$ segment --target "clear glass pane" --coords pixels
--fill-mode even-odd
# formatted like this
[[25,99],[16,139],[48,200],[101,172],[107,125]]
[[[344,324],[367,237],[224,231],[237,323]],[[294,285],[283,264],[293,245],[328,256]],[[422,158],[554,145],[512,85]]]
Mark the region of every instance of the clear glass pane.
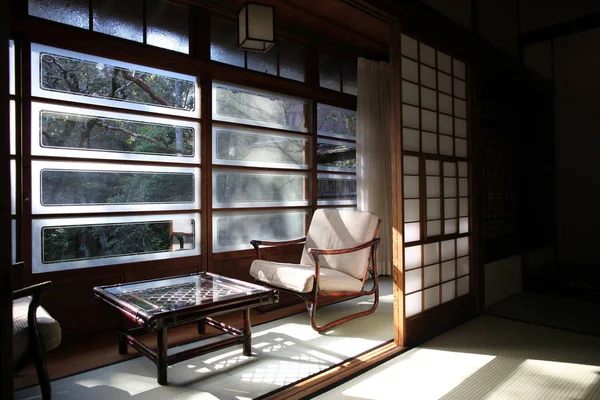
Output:
[[277,52],[275,48],[265,53],[250,51],[247,52],[247,67],[248,69],[267,74],[273,75],[277,75]]
[[245,51],[238,49],[238,34],[236,24],[232,22],[219,18],[215,17],[211,15],[211,35],[210,39],[211,43],[210,48],[210,54],[211,60],[243,68],[245,67],[245,59],[244,61]]
[[466,97],[466,85],[464,81],[455,78],[454,81],[454,92],[455,96],[460,97],[458,98],[465,99]]
[[441,215],[441,201],[438,197],[437,199],[427,199],[427,219],[430,220],[435,220],[440,219]]
[[469,254],[469,237],[464,237],[456,240],[457,244],[457,256],[460,257],[465,256]]
[[430,243],[423,246],[424,250],[424,260],[423,264],[425,265],[429,265],[440,262],[440,256],[439,243]]
[[407,318],[414,315],[419,314],[422,310],[422,292],[418,292],[405,296],[405,314]]
[[408,80],[418,83],[419,81],[418,63],[403,57],[401,61],[402,74],[402,78]]
[[220,252],[247,249],[251,248],[250,241],[255,239],[271,241],[289,240],[303,237],[306,233],[306,225],[307,213],[303,211],[288,211],[284,212],[272,211],[256,213],[243,213],[239,214],[221,213],[213,213],[213,252]]
[[422,129],[425,130],[432,132],[437,132],[437,113],[430,111],[422,109],[421,111],[422,125]]
[[419,178],[415,176],[404,176],[404,197],[407,198],[412,198],[414,199],[419,198]]
[[427,224],[427,237],[432,237],[441,235],[441,223],[440,219],[435,221],[428,221]]
[[414,59],[418,59],[418,45],[416,40],[405,35],[401,33],[401,51],[402,55],[405,55]]
[[421,268],[405,272],[405,292],[409,293],[417,291],[422,289],[422,283]]
[[28,9],[29,15],[53,21],[86,29],[89,29],[89,0],[28,0]]
[[452,93],[452,83],[450,75],[440,72],[438,72],[438,83],[439,89],[440,91],[451,95]]
[[469,274],[469,257],[462,257],[457,259],[457,276],[461,276]]
[[425,88],[426,87],[421,87],[421,107],[424,107],[432,110],[436,110],[437,108],[436,93],[434,90]]
[[435,264],[424,268],[424,287],[427,287],[438,284],[440,282],[439,273],[440,266],[439,264]]
[[434,307],[440,304],[440,293],[439,295],[440,288],[439,286],[435,286],[424,291],[424,309],[426,310],[430,308]]
[[168,1],[160,0],[146,0],[147,44],[174,51],[189,54],[189,8],[174,4]]
[[337,91],[341,91],[341,59],[335,56],[328,54],[324,53],[320,53],[319,66],[319,70],[320,86],[324,88],[331,89]]
[[15,50],[14,41],[10,40],[9,41],[9,93],[14,95],[15,93]]
[[444,214],[446,218],[456,218],[457,216],[457,200],[458,199],[455,198],[451,199],[445,199],[444,202]]
[[466,118],[466,101],[456,98],[454,100],[454,115],[460,118]]
[[419,105],[419,98],[418,85],[414,84],[407,81],[402,81],[402,102],[410,104],[417,106]]
[[456,298],[455,289],[455,282],[453,281],[442,284],[442,303],[447,302]]
[[452,156],[454,152],[453,143],[453,139],[451,136],[441,135],[440,134],[439,139],[440,148],[439,152],[441,155]]
[[466,67],[464,62],[455,59],[453,60],[454,64],[454,68],[453,71],[455,76],[462,79],[466,79]]
[[405,243],[420,240],[420,223],[416,222],[414,223],[408,223],[404,224],[404,231],[405,229],[404,239]]
[[196,104],[197,92],[196,77],[140,66],[40,45],[32,44],[32,62],[34,66],[32,73],[32,93],[38,96],[118,107],[188,116],[197,116]]
[[459,223],[459,233],[468,233],[469,231],[469,222],[468,218],[460,218]]
[[444,197],[457,197],[457,195],[456,178],[444,178]]
[[439,111],[446,114],[452,115],[453,113],[452,97],[448,95],[444,94],[440,92],[439,95]]
[[466,158],[468,154],[467,149],[467,141],[463,139],[455,139],[456,156]]
[[440,133],[448,135],[452,135],[453,134],[452,121],[452,117],[443,114],[439,114],[439,124],[440,122],[439,131]]
[[405,260],[405,270],[409,270],[421,267],[422,266],[421,261],[421,246],[412,246],[404,248]]
[[463,119],[458,118],[454,118],[456,132],[455,133],[457,137],[467,138],[467,121]]
[[457,291],[456,296],[459,297],[465,295],[469,293],[469,276],[464,276],[466,277],[459,278],[457,281],[457,285],[456,289]]
[[343,109],[323,104],[317,104],[317,132],[321,135],[337,137],[351,139],[355,139],[356,135],[356,126],[357,122],[356,117],[356,112],[351,110]]
[[452,72],[451,69],[452,68],[451,64],[451,57],[448,55],[439,51],[437,53],[438,69],[445,72],[449,74]]
[[455,240],[449,240],[441,242],[441,260],[443,261],[450,260],[454,258],[455,258]]
[[357,95],[357,60],[348,60],[344,59],[342,63],[343,73],[343,92],[349,94],[353,95]]
[[442,278],[442,282],[448,281],[455,278],[455,262],[453,259],[452,261],[448,261],[441,264]]
[[[305,82],[305,70],[306,60],[305,45],[298,43],[280,39],[277,43],[279,54],[279,72],[281,77],[303,82]],[[235,28],[232,32],[236,33]]]
[[317,162],[319,170],[342,171],[352,172],[356,170],[356,146],[354,143],[340,142],[319,138],[317,146]]
[[435,89],[436,89],[437,86],[436,81],[436,75],[435,70],[426,66],[422,65],[420,66],[421,74],[421,79],[420,83],[425,86]]
[[309,102],[304,100],[229,86],[213,82],[213,119],[217,120],[284,129],[307,132]]
[[419,210],[419,200],[404,200],[404,220],[408,222],[410,222],[419,221],[420,217]]
[[426,185],[427,197],[430,198],[437,198],[441,196],[440,189],[440,178],[438,177],[432,177],[428,176],[427,178],[426,176]]
[[426,160],[426,174],[430,176],[439,176],[440,174],[440,162],[435,160]]
[[143,42],[143,0],[132,0],[128,1],[112,0],[106,0],[99,2],[93,2],[93,27],[94,31],[138,42]]
[[436,66],[436,62],[435,51],[434,49],[422,43],[420,43],[420,62],[428,65],[434,67]]
[[318,205],[333,205],[337,204],[341,205],[348,204],[356,204],[357,192],[356,179],[355,175],[318,174],[317,189],[317,199]]
[[469,209],[468,211],[469,199],[467,198],[460,198],[459,201],[459,216],[463,217],[468,215]]
[[419,129],[419,108],[403,104],[402,107],[402,125],[406,127],[412,128]]
[[438,150],[438,143],[437,134],[423,131],[422,134],[422,141],[423,139],[422,148],[422,152],[425,153],[433,154],[437,154]]
[[308,142],[307,138],[263,132],[217,126],[213,126],[213,160],[214,164],[266,167],[291,168],[308,168]]
[[449,234],[455,234],[457,231],[457,220],[455,219],[446,219],[444,222],[444,234],[448,235]]
[[403,136],[403,149],[409,151],[416,151],[416,152],[420,151],[420,144],[419,131],[412,129],[406,128],[402,128]]
[[403,156],[403,173],[406,175],[418,175],[419,173],[419,161],[418,157],[410,156]]
[[173,215],[122,217],[93,217],[65,219],[33,220],[33,253],[40,256],[33,259],[33,272],[37,273],[71,269],[111,265],[120,263],[144,261],[189,256],[200,254],[199,235],[199,214]]

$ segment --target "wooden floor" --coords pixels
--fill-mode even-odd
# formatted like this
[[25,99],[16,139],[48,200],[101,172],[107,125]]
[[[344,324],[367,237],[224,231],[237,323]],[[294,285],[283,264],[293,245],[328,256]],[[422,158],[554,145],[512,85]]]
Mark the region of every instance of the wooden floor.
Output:
[[[63,343],[56,349],[47,354],[46,359],[50,379],[56,379],[140,356],[138,352],[130,348],[128,354],[122,355],[118,353],[117,344],[117,335],[115,331],[114,333],[82,338],[76,341]],[[202,335],[198,334],[196,324],[169,329],[169,346],[181,345],[223,333],[207,325],[206,333]],[[278,319],[301,312],[307,312],[302,302],[265,312],[259,312],[255,309],[251,309],[251,321],[253,326]],[[37,384],[37,378],[34,366],[31,364],[14,375],[14,390]],[[217,317],[217,319],[234,327],[241,328],[241,312],[236,312]],[[156,334],[147,334],[140,337],[143,342],[151,347],[156,348]],[[345,298],[340,298],[334,302],[348,300]],[[333,302],[321,302],[325,305]]]

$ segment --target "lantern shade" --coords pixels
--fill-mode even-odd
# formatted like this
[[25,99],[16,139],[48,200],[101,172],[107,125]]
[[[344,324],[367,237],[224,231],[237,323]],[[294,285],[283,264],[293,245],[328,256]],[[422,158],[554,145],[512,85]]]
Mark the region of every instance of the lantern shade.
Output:
[[261,52],[267,52],[275,43],[274,16],[274,7],[270,6],[253,3],[245,3],[239,14],[238,21],[238,44],[240,49]]

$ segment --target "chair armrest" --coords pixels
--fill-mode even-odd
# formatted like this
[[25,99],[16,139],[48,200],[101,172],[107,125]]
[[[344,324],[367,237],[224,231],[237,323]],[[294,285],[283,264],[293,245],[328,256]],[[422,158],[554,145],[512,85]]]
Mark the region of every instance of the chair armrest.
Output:
[[309,248],[307,251],[313,258],[317,263],[319,255],[334,255],[345,254],[354,252],[362,250],[367,248],[372,247],[372,251],[376,251],[380,241],[380,238],[376,238],[370,241],[351,248],[337,249],[329,249]]
[[296,244],[302,243],[306,241],[306,237],[302,237],[302,238],[284,241],[273,241],[253,240],[249,241],[256,251],[257,257],[260,258],[260,246],[266,246],[277,247]]
[[52,281],[47,281],[37,284],[33,285],[20,289],[13,291],[12,296],[13,299],[16,299],[28,296],[40,296],[45,293],[49,291],[52,287]]

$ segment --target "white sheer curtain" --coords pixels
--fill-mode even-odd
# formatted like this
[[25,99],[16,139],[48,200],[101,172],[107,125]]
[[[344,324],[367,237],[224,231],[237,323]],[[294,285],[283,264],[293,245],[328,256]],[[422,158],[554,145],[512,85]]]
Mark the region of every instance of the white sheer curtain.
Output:
[[357,162],[358,210],[371,211],[378,215],[383,220],[379,233],[381,241],[377,255],[377,268],[380,275],[392,275],[392,214],[391,207],[392,195],[391,162],[389,130],[390,116],[388,63],[358,58],[357,129],[356,135],[357,155]]

